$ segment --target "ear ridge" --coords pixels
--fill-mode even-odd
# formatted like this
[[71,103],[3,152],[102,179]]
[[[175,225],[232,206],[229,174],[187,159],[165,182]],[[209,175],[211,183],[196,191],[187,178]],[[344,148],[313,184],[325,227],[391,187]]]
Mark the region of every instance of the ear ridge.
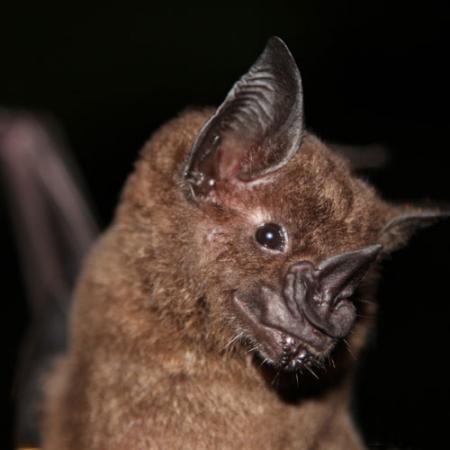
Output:
[[[249,71],[238,80],[231,90],[222,106],[216,113],[220,113],[231,102],[236,101],[241,106],[247,107],[249,111],[241,110],[243,114],[259,112],[263,114],[253,114],[261,127],[262,133],[267,133],[267,129],[276,125],[285,127],[295,122],[303,122],[303,94],[300,74],[297,66],[288,48],[280,38],[272,36],[263,52]],[[271,114],[272,104],[277,101],[276,96],[283,96],[283,102],[290,101],[293,107],[289,108],[289,118],[282,121],[280,117],[273,117],[273,113],[280,115],[276,109]],[[300,144],[303,129],[295,127],[291,132],[297,137],[292,140],[288,154],[296,151],[295,144]],[[253,111],[256,107],[260,111]]]
[[235,83],[223,103],[201,129],[195,141],[186,167],[185,176],[195,194],[205,196],[212,190],[220,179],[237,179],[248,182],[274,171],[290,160],[300,147],[303,133],[303,99],[300,73],[289,50],[280,38],[272,37],[262,53],[250,69]]

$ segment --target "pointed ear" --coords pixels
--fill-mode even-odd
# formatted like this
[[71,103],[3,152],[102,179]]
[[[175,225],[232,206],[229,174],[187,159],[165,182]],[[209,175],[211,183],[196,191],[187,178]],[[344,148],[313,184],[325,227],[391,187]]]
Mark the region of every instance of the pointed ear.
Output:
[[431,225],[442,219],[450,218],[450,209],[443,210],[421,209],[400,209],[397,215],[392,218],[381,231],[378,242],[383,245],[383,253],[389,253],[405,245],[412,236],[417,230]]
[[223,103],[212,117],[202,128],[194,144],[185,172],[185,177],[192,189],[194,196],[208,196],[215,188],[218,181],[238,179],[242,181],[249,182],[276,170],[288,162],[300,147],[303,131],[303,103],[301,79],[296,63],[283,41],[272,36],[263,52],[252,67],[233,87]]
[[321,263],[318,267],[318,272],[320,288],[326,302],[337,302],[341,299],[348,298],[355,292],[365,274],[376,259],[382,248],[382,245],[373,245],[354,251],[348,252],[331,257]]

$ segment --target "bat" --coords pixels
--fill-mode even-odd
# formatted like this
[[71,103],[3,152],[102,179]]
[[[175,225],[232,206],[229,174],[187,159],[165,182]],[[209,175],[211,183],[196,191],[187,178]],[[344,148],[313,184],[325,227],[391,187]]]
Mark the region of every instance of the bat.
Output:
[[376,309],[374,300],[379,264],[384,257],[404,244],[416,229],[449,214],[441,209],[390,204],[379,197],[373,188],[353,174],[349,162],[304,128],[302,80],[292,55],[280,38],[272,38],[253,66],[237,81],[219,108],[187,111],[159,129],[145,145],[135,169],[126,184],[112,224],[96,242],[85,263],[74,294],[68,349],[46,381],[46,411],[43,429],[43,448],[47,450],[104,449],[192,449],[227,448],[266,449],[287,448],[360,449],[365,447],[349,416],[349,401],[356,355],[361,351]]

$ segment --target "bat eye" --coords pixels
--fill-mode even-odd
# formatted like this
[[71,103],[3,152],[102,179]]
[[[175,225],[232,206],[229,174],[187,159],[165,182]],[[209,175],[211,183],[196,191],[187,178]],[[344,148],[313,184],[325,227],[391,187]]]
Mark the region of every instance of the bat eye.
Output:
[[281,252],[284,250],[286,243],[286,233],[284,229],[280,225],[273,223],[267,223],[262,225],[256,230],[255,237],[256,241],[263,247],[268,249],[277,251]]

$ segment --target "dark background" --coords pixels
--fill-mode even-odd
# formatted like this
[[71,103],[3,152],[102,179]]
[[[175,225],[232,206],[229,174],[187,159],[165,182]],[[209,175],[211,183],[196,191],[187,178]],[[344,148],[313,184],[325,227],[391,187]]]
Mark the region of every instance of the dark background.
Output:
[[[234,81],[252,64],[270,35],[278,35],[286,41],[301,69],[304,84],[307,126],[323,138],[349,144],[381,143],[389,148],[392,157],[386,169],[368,171],[365,175],[387,198],[397,201],[431,199],[450,202],[449,168],[447,164],[450,90],[449,47],[450,13],[445,1],[408,2],[382,1],[338,1],[298,0],[294,2],[228,2],[223,6],[166,1],[161,8],[149,1],[144,4],[91,4],[87,9],[64,2],[2,3],[0,35],[0,105],[49,113],[58,119],[83,173],[102,225],[109,223],[120,190],[141,145],[158,126],[189,105],[219,104]],[[385,266],[380,292],[379,325],[363,360],[355,409],[368,444],[374,448],[430,449],[443,447],[448,435],[449,374],[448,357],[450,300],[448,293],[450,236],[448,221],[420,233],[407,249],[397,252]],[[13,240],[3,201],[0,213],[2,282],[1,317],[1,424],[0,448],[9,449],[12,411],[11,388],[18,345],[27,323],[26,305]]]

